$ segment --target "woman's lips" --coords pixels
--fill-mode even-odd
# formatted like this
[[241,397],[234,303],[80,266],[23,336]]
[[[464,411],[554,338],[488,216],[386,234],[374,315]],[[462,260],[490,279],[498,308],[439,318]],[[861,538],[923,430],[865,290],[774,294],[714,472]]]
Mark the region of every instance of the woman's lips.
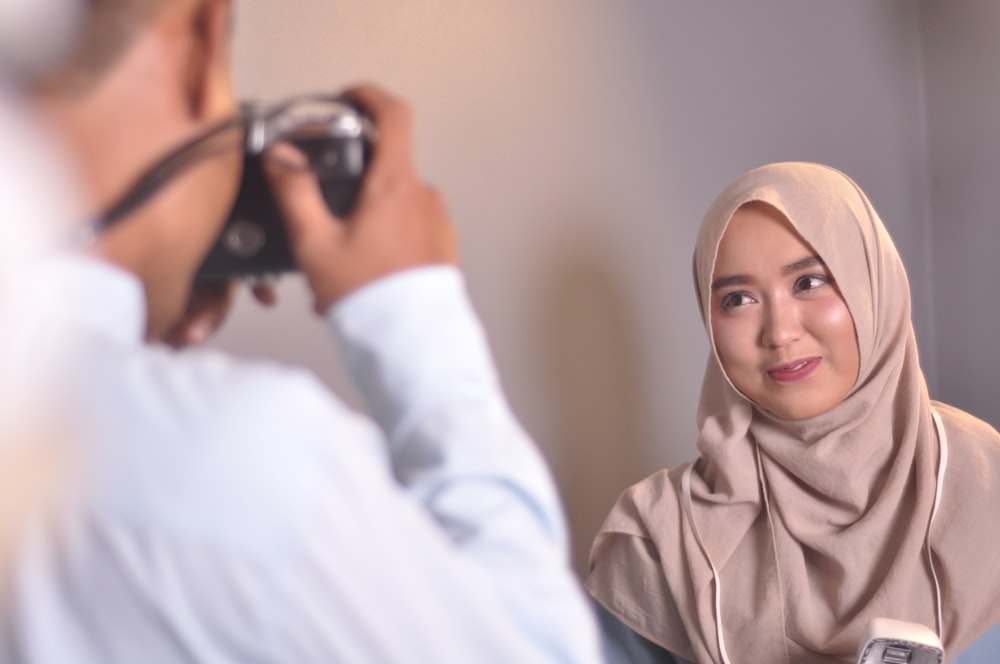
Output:
[[768,375],[774,380],[782,382],[793,382],[801,380],[813,374],[819,366],[821,362],[821,358],[817,357],[810,357],[779,365],[774,366],[767,370]]

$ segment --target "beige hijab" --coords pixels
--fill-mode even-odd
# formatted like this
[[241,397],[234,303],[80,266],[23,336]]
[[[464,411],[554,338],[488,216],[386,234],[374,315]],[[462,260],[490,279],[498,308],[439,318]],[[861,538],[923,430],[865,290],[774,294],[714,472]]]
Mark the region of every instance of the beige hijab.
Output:
[[[594,598],[640,634],[679,655],[702,662],[722,662],[717,631],[719,616],[731,663],[824,662],[853,661],[863,631],[872,616],[918,622],[940,632],[948,655],[954,656],[1000,620],[1000,435],[971,415],[929,400],[912,328],[908,282],[898,253],[870,202],[853,181],[829,167],[799,162],[764,166],[739,178],[716,199],[705,217],[695,250],[695,282],[707,329],[711,280],[717,248],[732,214],[744,203],[761,200],[780,210],[827,264],[853,316],[860,350],[860,374],[853,391],[833,410],[804,421],[781,421],[760,410],[728,382],[713,348],[706,371],[698,414],[700,455],[690,474],[691,513],[686,513],[680,481],[688,464],[655,474],[624,491],[595,539],[587,585]],[[940,413],[949,451],[938,512],[931,526],[942,450],[931,411]],[[928,563],[928,546],[941,589],[943,625],[938,626],[932,565]]]

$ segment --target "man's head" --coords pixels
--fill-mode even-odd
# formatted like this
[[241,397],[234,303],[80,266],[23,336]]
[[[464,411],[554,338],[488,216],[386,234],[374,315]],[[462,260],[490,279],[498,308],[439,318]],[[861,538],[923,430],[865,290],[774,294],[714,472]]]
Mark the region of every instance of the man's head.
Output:
[[[174,148],[236,111],[229,59],[230,0],[90,0],[89,14],[73,56],[38,86],[38,96],[65,137],[91,197],[88,214],[95,219],[116,202],[149,167]],[[238,141],[234,141],[233,150],[205,159],[172,179],[141,207],[100,236],[94,248],[95,253],[137,274],[144,283],[148,305],[147,337],[161,339],[181,315],[190,292],[192,277],[219,231],[237,190],[241,161]]]
[[157,14],[171,0],[91,0],[86,3],[87,9],[71,54],[60,67],[41,82],[41,86],[51,92],[67,95],[82,94],[95,84],[116,62],[136,35],[150,23]]

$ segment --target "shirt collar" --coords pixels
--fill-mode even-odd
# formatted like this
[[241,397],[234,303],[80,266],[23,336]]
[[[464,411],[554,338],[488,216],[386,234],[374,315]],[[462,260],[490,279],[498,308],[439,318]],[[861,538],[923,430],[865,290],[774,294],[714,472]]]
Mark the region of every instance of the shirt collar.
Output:
[[142,282],[136,275],[116,265],[85,254],[65,253],[49,259],[39,268],[40,273],[34,281],[34,287],[41,290],[33,297],[42,304],[46,313],[73,325],[83,325],[124,343],[143,343],[147,319],[146,299]]

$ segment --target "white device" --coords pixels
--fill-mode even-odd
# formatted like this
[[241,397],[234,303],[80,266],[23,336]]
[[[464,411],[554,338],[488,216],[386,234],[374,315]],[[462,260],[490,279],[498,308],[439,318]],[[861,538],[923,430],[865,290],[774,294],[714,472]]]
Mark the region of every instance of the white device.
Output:
[[883,618],[874,618],[868,625],[860,646],[857,659],[858,664],[944,664],[944,650],[939,636],[926,626],[920,624]]

